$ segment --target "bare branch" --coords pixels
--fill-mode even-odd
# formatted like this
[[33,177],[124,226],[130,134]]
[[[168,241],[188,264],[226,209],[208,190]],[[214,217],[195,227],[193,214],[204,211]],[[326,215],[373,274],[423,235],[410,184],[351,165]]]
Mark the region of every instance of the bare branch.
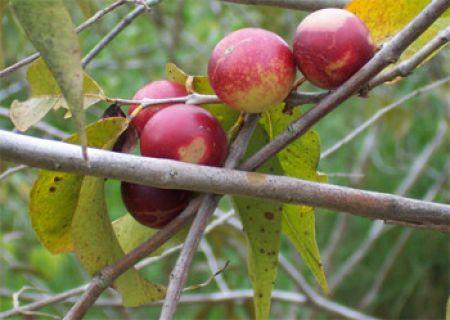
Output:
[[[335,225],[328,244],[322,254],[322,261],[327,271],[332,270],[332,265],[335,252],[344,238],[350,218],[350,216],[346,214],[342,214],[337,218],[338,220]],[[363,178],[362,174],[367,163],[368,162],[370,153],[373,149],[376,143],[378,135],[377,127],[373,127],[364,140],[363,145],[355,165],[351,173],[362,175],[360,177],[351,179],[351,187],[359,187]]]
[[8,169],[2,173],[0,175],[0,182],[4,179],[8,177],[10,175],[22,170],[26,168],[28,168],[28,166],[24,165],[19,165]]
[[150,7],[159,3],[162,0],[146,0],[144,5],[140,5],[119,22],[95,47],[83,58],[82,63],[82,67],[85,68],[94,57],[107,45],[126,27],[136,18],[141,14],[147,10],[147,7]]
[[279,257],[279,264],[288,274],[295,282],[305,295],[310,303],[318,309],[323,310],[332,315],[348,319],[363,320],[372,320],[376,318],[370,316],[349,308],[327,299],[319,294],[312,288],[311,288],[307,282],[303,277],[291,263],[281,254]]
[[387,106],[379,110],[371,117],[348,134],[342,139],[337,142],[331,147],[323,152],[321,155],[321,159],[325,158],[332,154],[351,141],[365,130],[371,126],[383,117],[387,113],[393,109],[399,106],[408,100],[413,98],[442,85],[450,83],[450,76],[434,82],[428,85],[418,89],[404,96],[398,100]]
[[[417,180],[423,171],[431,157],[441,144],[443,142],[447,129],[447,125],[444,119],[442,120],[435,135],[431,141],[426,145],[421,153],[412,164],[408,173],[395,192],[398,195],[403,195],[407,193]],[[382,233],[388,228],[383,221],[374,221],[366,239],[342,265],[336,273],[331,279],[329,284],[331,290],[337,287],[361,260],[365,257]],[[388,222],[389,218],[385,220]],[[412,224],[409,221],[407,223]]]
[[[180,300],[180,304],[209,303],[216,303],[230,301],[239,301],[252,299],[254,294],[252,290],[235,290],[224,293],[219,292],[215,293],[205,293],[184,295]],[[27,307],[34,305],[38,305],[41,302],[35,300],[43,300],[47,301],[56,297],[60,298],[59,295],[51,296],[39,294],[24,294],[22,298],[29,300],[33,300],[37,301],[16,309],[13,309],[0,313],[0,318],[6,318],[21,314],[22,311],[34,310],[43,307],[43,306],[36,307],[31,309]],[[306,300],[305,296],[301,294],[293,292],[274,290],[272,294],[272,297],[274,301],[286,302],[298,304],[304,304]],[[122,302],[118,299],[101,299],[96,302],[95,306],[102,307],[122,307]],[[80,291],[76,294],[60,302],[71,303],[77,302],[75,296],[81,293],[83,291]],[[148,306],[159,306],[164,302],[161,300],[148,304]],[[0,296],[9,297],[11,293],[0,290]],[[80,290],[77,287],[76,290]]]
[[61,142],[45,140],[11,133],[0,130],[0,156],[5,160],[51,170],[70,172],[86,175],[117,179],[156,187],[191,190],[221,194],[242,195],[289,203],[294,203],[339,210],[374,219],[413,222],[433,227],[440,226],[448,228],[450,221],[450,206],[399,197],[392,195],[325,184],[287,177],[255,173],[251,173],[227,169],[195,165],[171,160],[150,158],[118,153],[90,148],[90,161],[88,165],[79,154],[77,146]]
[[[93,24],[98,21],[104,16],[110,12],[111,12],[122,5],[126,3],[126,0],[119,0],[106,7],[98,11],[91,17],[77,27],[75,30],[78,33],[84,30],[89,27]],[[40,54],[37,52],[33,54],[10,66],[0,71],[0,78],[5,76],[14,71],[32,62],[40,57]]]
[[386,44],[382,48],[372,59],[348,80],[336,90],[321,100],[316,106],[305,113],[298,119],[292,122],[289,127],[268,144],[263,147],[245,162],[240,168],[247,171],[250,171],[258,167],[285,147],[290,143],[302,135],[315,124],[361,88],[371,79],[388,65],[396,61],[403,51],[429,27],[450,5],[449,0],[433,0],[417,16]]
[[341,8],[345,6],[350,0],[223,0],[221,1],[234,3],[238,4],[253,5],[257,5],[272,6],[282,8],[300,10],[309,11],[313,11],[325,8],[333,7],[337,8]]
[[[402,230],[402,232],[396,239],[392,248],[387,255],[376,277],[370,290],[364,295],[359,304],[360,308],[364,309],[373,302],[378,295],[388,275],[395,263],[398,257],[402,252],[413,233],[413,229],[408,229]],[[441,188],[448,178],[448,174],[450,167],[450,160],[444,169],[444,173],[448,173],[439,177],[434,185],[432,186],[424,197],[424,200],[429,201],[433,201]]]
[[[206,257],[207,263],[210,269],[212,274],[214,274],[218,269],[219,271],[219,266],[212,249],[206,239],[202,239],[200,243],[200,247]],[[214,278],[215,281],[221,292],[227,292],[229,291],[229,287],[226,282],[222,275],[223,274],[217,274]],[[206,234],[206,229],[205,232]]]
[[440,48],[450,41],[450,27],[442,30],[431,40],[426,44],[410,58],[397,65],[393,68],[377,76],[371,81],[369,83],[368,88],[369,90],[381,84],[394,80],[399,77],[405,77],[412,73],[414,70],[416,68]]

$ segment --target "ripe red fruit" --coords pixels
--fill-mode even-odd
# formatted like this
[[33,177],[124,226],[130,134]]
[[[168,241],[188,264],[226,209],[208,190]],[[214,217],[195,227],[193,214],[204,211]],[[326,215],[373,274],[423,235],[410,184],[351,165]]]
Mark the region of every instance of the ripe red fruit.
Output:
[[339,86],[343,83],[362,67],[365,63],[371,59],[375,52],[376,48],[372,41],[369,31],[363,22],[351,12],[341,9],[323,9],[312,13],[305,18],[299,25],[295,34],[293,47],[295,59],[298,67],[305,77],[312,83],[319,87],[327,89],[333,89]]
[[[152,82],[146,85],[136,92],[133,98],[135,100],[141,100],[145,98],[152,99],[158,99],[169,98],[182,97],[188,94],[184,86],[172,81],[164,80]],[[164,104],[154,105],[140,111],[138,115],[134,119],[132,122],[137,129],[139,134],[141,133],[145,125],[148,121],[154,114],[160,110],[173,104],[168,103]],[[128,112],[129,115],[139,106],[137,105],[131,105]]]
[[191,192],[180,190],[161,189],[121,181],[121,192],[123,201],[130,214],[139,222],[142,224],[152,228],[161,228],[167,224],[177,216],[188,204]]
[[238,110],[253,113],[257,113],[265,111],[284,100],[291,90],[294,80],[296,70],[292,52],[286,42],[275,33],[263,29],[253,28],[244,28],[231,33],[221,40],[216,46],[213,51],[208,64],[208,76],[212,87],[219,98],[228,105]]
[[142,155],[150,157],[172,159],[192,163],[214,166],[220,166],[223,162],[227,154],[227,136],[217,120],[207,111],[197,106],[182,104],[178,104],[166,108],[155,114],[148,122],[141,135],[140,149]]

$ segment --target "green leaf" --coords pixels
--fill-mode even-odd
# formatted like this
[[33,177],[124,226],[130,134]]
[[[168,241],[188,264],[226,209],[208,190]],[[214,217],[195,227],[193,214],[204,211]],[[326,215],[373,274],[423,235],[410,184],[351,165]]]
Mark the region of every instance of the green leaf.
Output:
[[[27,79],[30,86],[31,97],[27,101],[20,102],[16,100],[12,103],[10,111],[11,120],[18,129],[22,131],[26,131],[30,127],[39,121],[52,109],[56,110],[62,107],[68,110],[68,106],[54,77],[43,60],[39,58],[30,65],[27,70]],[[87,73],[84,73],[83,90],[83,99],[85,109],[101,100],[104,96],[103,90],[100,87]]]
[[85,148],[87,144],[87,136],[84,130],[85,122],[85,117],[83,109],[83,73],[81,63],[81,53],[79,41],[69,14],[64,5],[62,0],[11,0],[11,3],[18,19],[37,51],[39,51],[53,75],[73,115],[75,123],[78,129],[80,144]]
[[[283,208],[282,229],[296,248],[314,275],[324,292],[328,292],[328,287],[326,277],[320,259],[320,254],[315,235],[315,225],[314,208],[305,206],[283,204]],[[285,175],[303,179],[322,182],[326,182],[326,176],[318,173],[317,168],[320,158],[320,139],[318,134],[315,130],[310,130],[299,139],[294,142],[277,154],[277,158]],[[275,136],[281,133],[289,124],[294,119],[300,117],[300,112],[299,108],[295,109],[292,116],[283,113],[283,104],[280,104],[263,115],[261,122],[267,132],[271,132]]]
[[[104,198],[104,179],[95,177],[84,177],[81,187],[78,199],[77,207],[72,220],[72,231],[71,233],[75,251],[82,264],[90,274],[94,274],[106,266],[113,263],[125,255],[115,235],[108,215]],[[136,270],[132,268],[119,277],[114,283],[117,290],[121,293],[124,306],[136,306],[161,299],[165,296],[165,289],[161,286],[151,283],[140,276]]]
[[[254,302],[256,319],[269,319],[270,310],[271,294],[274,282],[276,278],[278,266],[278,256],[280,245],[280,235],[282,218],[281,214],[282,206],[278,203],[264,201],[257,199],[241,197],[233,197],[233,201],[236,210],[239,214],[244,227],[244,232],[247,238],[248,258],[248,269],[254,292]],[[249,144],[247,155],[251,155],[268,142],[268,137],[263,128],[258,125]],[[258,171],[268,173],[281,172],[280,164],[276,158],[272,158],[263,166]],[[249,173],[250,180],[252,173]]]
[[[77,204],[83,176],[60,172],[41,170],[37,179],[32,188],[30,197],[29,212],[33,228],[42,244],[53,253],[57,253],[74,250],[71,239],[71,223]],[[107,118],[90,125],[86,129],[88,140],[88,146],[96,148],[104,148],[117,138],[117,137],[125,128],[128,122],[123,118]],[[78,139],[77,135],[73,135],[65,141],[75,144]]]
[[[190,89],[197,93],[202,94],[214,94],[214,92],[210,85],[207,76],[191,76],[187,74],[182,70],[172,63],[168,63],[166,66],[166,77],[170,80],[181,84],[187,86],[188,82],[188,78],[191,77],[192,81]],[[239,116],[239,112],[231,108],[224,104],[209,104],[200,106],[204,108],[211,112],[218,120],[223,128],[227,131],[232,128]]]
[[[158,230],[147,227],[136,221],[130,214],[127,214],[114,221],[112,225],[117,238],[123,251],[127,253],[155,234]],[[190,226],[188,224],[167,242],[152,253],[151,256],[159,255],[167,249],[183,242],[186,236]]]

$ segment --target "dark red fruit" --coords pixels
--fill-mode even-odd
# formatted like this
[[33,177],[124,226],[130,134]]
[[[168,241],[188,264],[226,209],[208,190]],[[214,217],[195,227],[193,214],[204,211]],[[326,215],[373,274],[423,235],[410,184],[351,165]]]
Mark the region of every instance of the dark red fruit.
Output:
[[147,123],[141,135],[141,142],[140,144],[141,154],[145,156],[159,158],[166,158],[186,162],[212,166],[218,166],[222,165],[226,157],[228,148],[226,135],[219,123],[209,112],[202,108],[192,105],[180,104],[176,104],[159,111]]
[[357,16],[350,12],[342,9],[322,9],[307,16],[299,25],[295,34],[293,47],[295,59],[298,67],[305,77],[307,79],[316,86],[327,89],[333,89],[339,86],[347,80],[362,67],[365,63],[371,59],[375,52],[376,48],[371,38],[369,30],[365,25]]
[[[141,100],[145,98],[152,99],[158,99],[169,98],[182,97],[188,94],[184,86],[172,81],[164,80],[159,81],[155,81],[148,84],[143,87],[134,95],[133,99],[137,100]],[[154,114],[160,110],[173,104],[167,103],[169,104],[164,104],[154,105],[140,111],[139,113],[133,121],[133,123],[137,129],[139,134],[141,133],[144,127],[148,121]],[[137,105],[131,105],[128,112],[130,114],[139,106]]]
[[125,182],[121,182],[121,192],[123,201],[130,214],[139,222],[142,224],[152,228],[162,228],[183,211],[183,210],[188,204],[191,192],[180,190],[176,190],[162,189]]
[[238,110],[251,113],[257,113],[265,111],[284,100],[292,88],[296,70],[292,52],[287,43],[275,33],[263,29],[253,28],[245,28],[233,32],[222,39],[214,49],[208,64],[208,75],[211,85],[218,97],[228,105]]

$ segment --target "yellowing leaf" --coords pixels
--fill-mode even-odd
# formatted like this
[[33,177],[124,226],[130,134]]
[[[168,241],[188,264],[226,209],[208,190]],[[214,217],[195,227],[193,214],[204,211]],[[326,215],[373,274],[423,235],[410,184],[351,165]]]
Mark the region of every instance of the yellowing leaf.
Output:
[[[368,27],[375,42],[379,44],[386,41],[391,37],[397,33],[431,2],[428,0],[373,0],[369,1],[365,0],[352,0],[346,7],[346,9],[356,14]],[[450,24],[450,10],[447,10],[435,23],[407,49],[401,58],[406,59],[419,49],[442,29],[446,27]]]
[[78,129],[80,145],[87,146],[87,137],[84,130],[85,124],[85,117],[83,107],[83,72],[81,64],[81,53],[79,40],[69,14],[64,5],[63,0],[10,0],[16,15],[27,35],[36,49],[40,53],[54,77],[74,117],[75,123]]
[[[324,292],[328,292],[328,287],[326,278],[323,267],[320,261],[320,255],[315,236],[315,225],[314,208],[305,206],[292,205],[284,204],[282,208],[282,231],[285,233],[301,255],[303,259],[314,275]],[[317,168],[320,157],[320,141],[318,133],[310,129],[308,132],[277,154],[277,158],[285,175],[308,180],[324,182],[325,177],[317,172]],[[300,108],[295,109],[292,116],[283,113],[283,104],[280,104],[264,114],[261,120],[266,132],[273,132],[274,136],[280,134],[289,124],[294,119],[300,117]]]
[[[56,110],[62,107],[68,110],[68,106],[55,79],[44,61],[40,58],[33,62],[27,69],[27,79],[30,86],[31,97],[27,100],[22,102],[15,100],[12,104],[10,110],[10,116],[12,121],[17,128],[22,131],[26,131],[30,127],[39,121],[52,109]],[[85,109],[101,100],[104,95],[103,91],[96,82],[84,72],[83,91],[83,102]]]
[[[76,209],[73,217],[71,231],[72,239],[74,246],[74,250],[82,264],[90,274],[94,274],[106,266],[113,263],[125,255],[115,235],[106,209],[106,205],[104,199],[104,179],[95,177],[84,177],[80,190]],[[164,287],[151,283],[140,276],[140,275],[133,267],[119,277],[114,283],[117,290],[121,293],[124,305],[129,307],[136,306],[163,298],[165,294]]]
[[[53,253],[59,253],[73,250],[71,238],[71,222],[76,208],[83,177],[67,173],[57,172],[53,171],[41,170],[37,179],[33,186],[30,197],[29,212],[33,228],[42,244]],[[120,134],[126,126],[126,120],[123,118],[107,118],[91,125],[86,128],[88,139],[88,144],[90,147],[103,148]],[[65,140],[70,143],[75,143],[78,135],[74,135]]]

